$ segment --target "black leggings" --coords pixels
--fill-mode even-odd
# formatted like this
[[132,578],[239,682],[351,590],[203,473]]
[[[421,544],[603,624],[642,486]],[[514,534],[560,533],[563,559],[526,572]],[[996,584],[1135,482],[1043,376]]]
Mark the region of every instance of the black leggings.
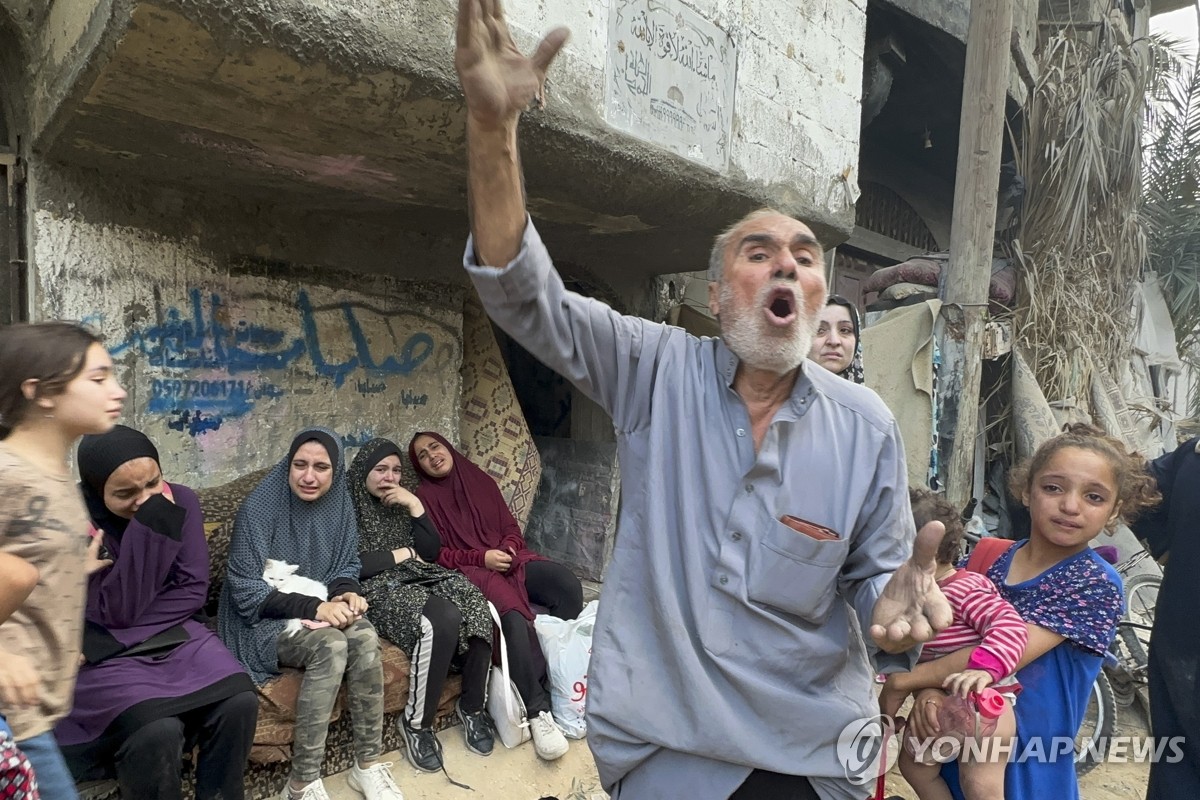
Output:
[[411,727],[421,729],[431,727],[435,719],[442,691],[451,665],[459,666],[463,677],[460,704],[465,713],[474,713],[483,709],[486,683],[491,659],[491,643],[476,637],[469,638],[466,652],[460,656],[457,652],[462,615],[458,608],[447,599],[430,595],[422,611],[423,636],[418,640],[411,654],[409,699],[404,716]]
[[[536,658],[534,648],[537,639],[531,623],[518,612],[510,611],[502,616],[501,620],[508,651],[510,675],[526,706],[527,715],[532,718],[543,711],[550,711],[549,697],[542,682],[544,675],[544,659]],[[582,610],[582,587],[579,580],[564,566],[550,561],[532,561],[525,564],[525,585],[531,602],[546,608],[551,615],[564,619],[575,619]]]
[[575,619],[583,609],[582,587],[580,581],[563,565],[549,561],[531,561],[525,564],[525,585],[531,603],[547,608],[550,615],[567,620]]
[[182,799],[181,762],[185,747],[198,746],[199,755],[196,767],[196,800],[240,800],[244,797],[243,776],[253,741],[258,705],[255,693],[247,691],[178,716],[159,719],[138,729],[117,748],[114,761],[121,797],[142,800],[178,800]]
[[818,800],[818,796],[806,777],[782,774],[763,770],[754,770],[741,786],[730,796],[729,800]]

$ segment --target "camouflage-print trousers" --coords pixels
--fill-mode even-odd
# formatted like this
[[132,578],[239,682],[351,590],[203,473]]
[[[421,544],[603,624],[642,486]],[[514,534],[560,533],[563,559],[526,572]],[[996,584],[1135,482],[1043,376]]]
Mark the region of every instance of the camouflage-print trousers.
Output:
[[345,680],[356,757],[360,765],[377,761],[382,753],[382,733],[384,698],[384,682],[379,639],[373,626],[364,617],[345,629],[334,628],[304,629],[292,635],[281,634],[277,646],[279,664],[304,669],[301,688],[297,699],[291,777],[294,781],[307,783],[319,779],[331,714],[339,688]]

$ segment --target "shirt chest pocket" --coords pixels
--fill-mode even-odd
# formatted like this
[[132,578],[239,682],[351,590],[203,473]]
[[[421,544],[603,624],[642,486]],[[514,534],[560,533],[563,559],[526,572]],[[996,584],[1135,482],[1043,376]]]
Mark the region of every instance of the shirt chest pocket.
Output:
[[836,594],[837,578],[848,552],[849,542],[843,539],[818,540],[800,533],[777,521],[773,521],[771,527],[752,553],[747,574],[747,593],[749,600],[799,617],[814,624],[821,624],[829,617]]

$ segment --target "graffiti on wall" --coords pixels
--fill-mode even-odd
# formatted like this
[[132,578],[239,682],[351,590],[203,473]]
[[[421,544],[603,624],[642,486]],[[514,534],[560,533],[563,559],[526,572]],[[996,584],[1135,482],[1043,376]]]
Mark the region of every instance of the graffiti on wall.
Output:
[[430,396],[417,386],[396,384],[395,378],[416,379],[423,365],[442,361],[449,353],[438,354],[438,341],[457,340],[458,332],[445,322],[410,309],[386,309],[358,300],[315,305],[306,289],[297,290],[293,306],[281,317],[278,312],[246,318],[245,303],[265,300],[274,310],[281,306],[277,299],[255,296],[239,298],[236,304],[228,304],[219,292],[191,288],[185,308],[162,304],[153,320],[126,325],[119,341],[109,347],[115,358],[133,352],[160,376],[150,379],[146,412],[168,417],[168,427],[196,436],[219,428],[226,419],[247,416],[260,402],[285,396],[289,379],[299,374],[328,380],[336,390],[352,391],[362,396],[387,394],[390,401],[404,408],[425,406]]

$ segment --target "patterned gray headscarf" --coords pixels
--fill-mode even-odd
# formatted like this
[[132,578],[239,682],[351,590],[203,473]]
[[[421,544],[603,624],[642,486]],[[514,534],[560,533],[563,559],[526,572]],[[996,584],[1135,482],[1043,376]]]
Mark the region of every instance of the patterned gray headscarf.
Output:
[[[384,638],[411,655],[422,634],[421,619],[426,602],[431,595],[445,599],[456,607],[462,616],[456,651],[464,654],[471,636],[491,641],[492,621],[483,594],[460,573],[432,563],[411,558],[362,582],[363,590],[369,603],[368,618]],[[349,491],[357,513],[360,553],[414,546],[413,523],[407,508],[386,506],[371,494],[366,486],[366,479],[371,470],[390,454],[400,456],[403,473],[401,483],[412,490],[417,484],[416,474],[398,446],[390,440],[379,438],[367,442],[359,451],[348,470]]]
[[[260,618],[258,609],[273,590],[262,578],[266,558],[277,559],[299,566],[298,574],[328,585],[340,578],[360,579],[360,565],[356,519],[345,477],[342,440],[333,430],[312,427],[295,436],[287,456],[271,470],[245,500],[237,513],[230,541],[228,567],[218,612],[218,634],[259,685],[279,672],[275,641],[287,620]],[[296,497],[289,484],[290,461],[300,446],[314,440],[326,447],[333,467],[332,485],[325,494],[313,502]]]
[[398,445],[388,439],[376,438],[364,444],[352,462],[347,475],[349,492],[357,515],[360,552],[379,550],[390,550],[413,545],[412,520],[407,509],[399,506],[387,506],[371,495],[366,486],[366,478],[373,468],[389,455],[397,455],[405,474],[402,483],[411,490],[417,482],[405,455]]

